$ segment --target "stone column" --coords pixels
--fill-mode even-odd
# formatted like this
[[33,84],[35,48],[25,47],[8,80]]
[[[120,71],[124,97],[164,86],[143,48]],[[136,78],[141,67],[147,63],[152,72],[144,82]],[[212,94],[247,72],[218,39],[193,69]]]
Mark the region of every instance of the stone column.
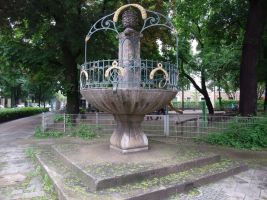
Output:
[[[140,40],[141,34],[134,29],[134,28],[138,26],[138,17],[137,13],[133,10],[126,10],[122,16],[122,21],[125,29],[119,36],[119,65],[125,69],[123,76],[119,77],[119,81],[118,88],[127,90],[136,89],[140,88],[141,84],[141,70],[140,47]],[[144,114],[114,114],[114,118],[117,124],[117,126],[114,131],[110,139],[110,148],[115,149],[123,153],[134,152],[145,150],[148,150],[148,140],[141,127],[141,124],[144,118]]]
[[122,21],[125,28],[125,29],[119,36],[119,63],[125,70],[124,76],[123,76],[119,78],[119,82],[120,82],[118,86],[120,88],[139,88],[141,84],[141,71],[140,66],[141,68],[140,51],[140,40],[141,34],[135,30],[134,29],[138,24],[138,18],[137,13],[133,10],[127,10],[123,13],[122,17]]

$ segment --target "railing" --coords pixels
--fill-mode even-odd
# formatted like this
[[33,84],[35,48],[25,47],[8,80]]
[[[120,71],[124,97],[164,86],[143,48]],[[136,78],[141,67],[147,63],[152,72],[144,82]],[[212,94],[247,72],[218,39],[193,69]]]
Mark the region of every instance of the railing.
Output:
[[[150,60],[126,60],[128,61],[114,59],[116,60],[100,60],[96,61],[88,62],[82,65],[81,70],[80,77],[81,89],[92,88],[107,88],[116,86],[120,87],[124,87],[129,85],[133,85],[141,88],[152,89],[177,89],[178,71],[177,66],[168,62],[161,62]],[[124,78],[124,76],[128,76],[128,78]]]
[[[177,114],[171,114],[167,115],[146,115],[142,124],[143,129],[145,133],[149,136],[159,136],[189,138],[195,138],[198,136],[210,133],[217,133],[226,132],[233,123],[237,123],[243,126],[248,126],[252,125],[256,123],[261,123],[260,120],[264,117],[247,117],[225,116],[224,115],[218,116],[208,116],[207,118],[203,118],[202,115],[190,114],[185,114],[181,115]],[[70,115],[64,114],[43,114],[42,123],[42,131],[59,131],[67,133],[71,131],[73,127],[76,127],[82,124],[90,126],[98,127],[99,132],[103,134],[112,134],[114,127],[115,129],[116,124],[112,115],[104,113],[93,113],[89,114]]]

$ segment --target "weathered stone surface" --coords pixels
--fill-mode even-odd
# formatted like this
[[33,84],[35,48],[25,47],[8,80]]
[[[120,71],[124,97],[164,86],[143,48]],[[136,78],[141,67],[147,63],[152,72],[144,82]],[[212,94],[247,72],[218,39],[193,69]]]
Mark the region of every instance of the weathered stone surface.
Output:
[[122,32],[119,36],[119,62],[121,66],[125,69],[125,72],[123,76],[119,77],[119,81],[118,88],[140,88],[141,82],[141,69],[140,48],[140,33],[130,28],[126,28],[124,32]]
[[139,115],[144,115],[152,112],[165,106],[170,100],[174,98],[177,92],[175,91],[171,91],[160,89],[147,90],[143,89],[117,89],[117,93],[113,93],[113,89],[99,89],[90,88],[81,90],[81,94],[94,106],[98,108],[103,111],[109,112],[118,115],[134,115],[132,114]]
[[116,94],[113,93],[112,89],[91,89],[87,89],[81,90],[82,95],[94,106],[104,111],[113,113],[115,119],[117,123],[117,126],[114,131],[110,139],[111,146],[120,151],[126,153],[130,151],[147,150],[148,145],[148,141],[146,136],[141,127],[141,124],[144,118],[144,115],[159,109],[163,107],[176,95],[176,91],[171,91],[156,89],[152,90],[136,89],[117,89]]

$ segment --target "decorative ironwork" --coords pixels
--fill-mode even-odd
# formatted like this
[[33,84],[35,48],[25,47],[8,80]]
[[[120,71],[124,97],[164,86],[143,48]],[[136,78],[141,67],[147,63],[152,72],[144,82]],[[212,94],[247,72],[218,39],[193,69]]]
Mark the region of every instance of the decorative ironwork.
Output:
[[86,42],[90,39],[91,35],[92,35],[96,32],[102,30],[110,30],[115,31],[118,35],[119,33],[119,32],[115,23],[112,19],[112,16],[115,14],[113,13],[108,15],[107,15],[98,20],[91,28],[88,33],[86,37]]
[[169,80],[169,76],[167,71],[164,69],[163,68],[162,64],[160,63],[158,63],[158,67],[152,70],[149,76],[150,79],[154,79],[154,77],[156,73],[156,72],[161,71],[165,74],[164,75],[163,78],[158,78],[159,81],[158,86],[160,88],[164,88],[166,87]]
[[86,86],[88,79],[88,75],[87,71],[83,69],[82,71],[81,69],[80,76],[81,88],[86,88]]
[[161,71],[165,74],[164,77],[166,80],[169,80],[168,74],[166,70],[164,70],[162,64],[160,63],[158,63],[158,67],[152,70],[149,77],[151,78],[149,79],[154,79],[155,74],[157,71]]
[[[116,75],[116,77],[119,76],[124,76],[125,70],[125,69],[119,66],[118,67],[118,62],[115,60],[114,60],[111,67],[108,68],[105,73],[105,78],[112,77],[113,75],[113,79]],[[118,71],[117,70],[114,74],[114,69],[117,69]],[[111,71],[111,75],[110,73]]]
[[[140,74],[141,78],[140,80],[133,80],[132,84],[138,85],[142,88],[147,89],[167,89],[176,90],[177,84],[178,69],[175,64],[172,64],[168,62],[160,62],[152,60],[139,60],[130,60],[128,67],[134,75],[134,76]],[[124,60],[114,60],[102,60],[90,62],[85,63],[82,67],[81,74],[85,74],[84,71],[86,71],[88,75],[88,78],[84,87],[82,84],[83,80],[81,75],[81,89],[90,88],[103,88],[112,87],[115,85],[125,85],[129,83],[124,82],[120,77],[125,76],[125,68],[121,67]],[[151,80],[151,73],[154,74]],[[162,73],[155,73],[159,71]]]
[[[129,68],[133,74],[137,73],[141,74],[141,80],[135,80],[140,87],[151,89],[156,88],[170,89],[177,90],[178,70],[178,39],[177,32],[170,18],[159,13],[154,11],[150,11],[145,9],[140,5],[136,4],[128,4],[121,7],[114,12],[101,18],[92,26],[87,35],[85,39],[85,61],[83,67],[83,69],[87,72],[87,76],[83,71],[80,75],[81,81],[81,88],[92,87],[100,88],[105,87],[109,87],[113,84],[117,83],[124,84],[119,76],[123,76],[125,72],[124,68]],[[116,32],[117,35],[120,35],[117,24],[119,17],[121,12],[128,7],[134,7],[138,9],[141,13],[143,21],[143,26],[139,32],[140,34],[147,29],[152,27],[159,26],[167,28],[171,33],[175,35],[176,41],[176,66],[169,63],[165,63],[161,65],[157,62],[149,60],[137,60],[117,61],[117,65],[113,64],[113,60],[87,62],[87,43],[93,34],[98,31],[103,30],[110,30]],[[164,74],[164,77],[154,76],[157,71],[161,70]],[[122,40],[120,45],[123,46],[123,43],[127,40]],[[153,73],[153,78],[148,77]],[[135,44],[134,36],[132,39]],[[138,36],[136,36],[137,40],[138,42]],[[134,56],[136,54],[133,52]],[[109,68],[108,66],[113,66]]]
[[158,26],[162,26],[167,28],[171,30],[175,34],[176,34],[176,30],[173,24],[169,18],[160,13],[153,11],[146,10],[149,15],[144,21],[143,27],[142,28],[140,32],[141,33],[145,30],[151,27]]

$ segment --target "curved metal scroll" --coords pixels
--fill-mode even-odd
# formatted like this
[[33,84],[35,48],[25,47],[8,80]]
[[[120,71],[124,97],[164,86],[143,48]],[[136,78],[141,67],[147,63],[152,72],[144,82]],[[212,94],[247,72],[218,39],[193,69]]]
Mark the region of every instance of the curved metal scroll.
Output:
[[159,83],[158,87],[160,88],[164,88],[167,84],[169,81],[169,77],[168,73],[164,68],[163,70],[163,65],[160,63],[158,63],[158,67],[152,70],[149,76],[150,79],[154,79],[155,73],[158,71],[162,71],[164,74],[164,79],[166,80],[161,80]]
[[118,67],[118,62],[114,60],[111,67],[108,68],[105,73],[105,78],[108,78],[111,71],[111,70],[115,69],[119,70],[119,71],[118,75],[123,76],[124,76],[125,70],[125,69],[119,66]]
[[161,71],[165,74],[164,78],[167,80],[169,80],[169,76],[167,71],[164,69],[163,70],[163,65],[160,63],[158,63],[158,67],[152,70],[149,76],[151,78],[149,79],[154,79],[155,74],[157,71]]
[[94,33],[101,30],[110,30],[115,31],[118,35],[119,33],[115,23],[112,19],[112,15],[113,16],[115,12],[113,13],[112,13],[103,17],[96,22],[91,28],[88,33],[85,40],[87,42]]
[[[83,68],[83,70],[81,70],[80,75],[80,80],[84,80],[83,79],[83,74],[85,77],[85,81],[88,81],[89,77],[87,71],[86,72]],[[85,88],[85,86],[82,81],[81,82],[81,88]]]
[[171,19],[167,17],[160,13],[153,11],[147,10],[148,16],[144,21],[143,27],[142,28],[140,32],[141,33],[146,29],[155,26],[163,26],[169,29],[174,32],[175,35],[177,32],[172,22],[171,23]]

